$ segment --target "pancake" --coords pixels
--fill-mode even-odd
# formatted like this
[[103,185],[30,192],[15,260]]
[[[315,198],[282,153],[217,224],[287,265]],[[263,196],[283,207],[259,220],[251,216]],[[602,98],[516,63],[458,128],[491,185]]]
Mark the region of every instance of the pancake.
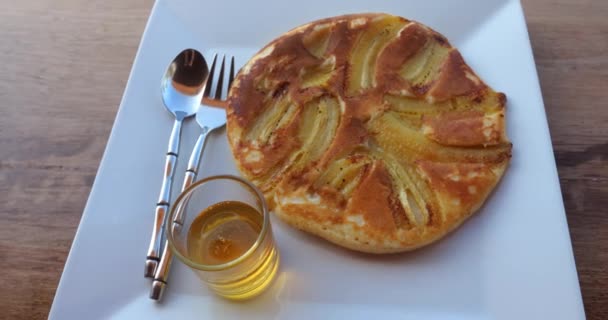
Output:
[[412,250],[436,241],[458,226],[479,209],[503,175],[510,160],[512,147],[505,133],[505,112],[506,96],[488,87],[465,62],[458,50],[452,47],[445,37],[422,24],[392,15],[375,13],[338,16],[313,22],[289,31],[262,48],[239,72],[229,93],[227,131],[234,158],[241,173],[261,189],[274,213],[288,224],[350,249],[373,253],[388,253]]

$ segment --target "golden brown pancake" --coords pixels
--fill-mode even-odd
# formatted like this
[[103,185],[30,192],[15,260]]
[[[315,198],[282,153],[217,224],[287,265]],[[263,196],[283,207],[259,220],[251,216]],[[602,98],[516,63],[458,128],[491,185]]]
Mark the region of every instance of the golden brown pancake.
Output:
[[287,223],[350,249],[374,253],[387,253],[411,250],[436,241],[458,226],[482,205],[505,171],[511,156],[511,144],[505,134],[505,95],[494,91],[483,82],[464,61],[461,55],[442,35],[419,23],[386,14],[357,14],[329,18],[313,22],[291,30],[270,43],[256,54],[238,74],[229,95],[227,131],[232,151],[240,171],[263,191],[273,211]]

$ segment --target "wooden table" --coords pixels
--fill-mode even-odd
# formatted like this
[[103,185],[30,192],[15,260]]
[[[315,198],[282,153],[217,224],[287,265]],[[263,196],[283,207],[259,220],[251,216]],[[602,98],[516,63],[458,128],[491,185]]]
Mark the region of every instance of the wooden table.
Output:
[[[141,35],[153,1],[0,0],[0,108],[0,319],[46,319],[68,253],[103,152]],[[608,18],[608,0],[523,0],[546,105],[585,307],[588,319],[608,319]]]

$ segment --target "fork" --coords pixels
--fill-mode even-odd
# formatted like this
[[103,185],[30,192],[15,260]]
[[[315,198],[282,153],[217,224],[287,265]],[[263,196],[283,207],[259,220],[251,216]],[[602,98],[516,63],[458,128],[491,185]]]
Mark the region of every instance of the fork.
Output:
[[[201,132],[193,148],[185,175],[182,188],[182,192],[192,184],[196,179],[197,174],[200,161],[206,142],[209,133],[217,129],[224,127],[226,122],[226,113],[224,109],[216,107],[212,107],[208,105],[218,106],[225,102],[225,96],[222,100],[226,56],[223,56],[216,84],[216,88],[214,97],[210,98],[211,89],[213,82],[217,58],[216,54],[211,65],[208,82],[203,95],[203,102],[196,114],[196,121],[201,128]],[[173,254],[170,249],[167,241],[165,241],[164,249],[157,269],[155,273],[150,294],[151,299],[160,301],[165,290],[172,260]],[[234,59],[233,55],[230,60],[230,71],[228,77],[228,92],[231,86],[235,75]],[[175,218],[170,227],[179,230],[182,226],[184,217],[180,215]],[[170,225],[166,222],[165,228]]]

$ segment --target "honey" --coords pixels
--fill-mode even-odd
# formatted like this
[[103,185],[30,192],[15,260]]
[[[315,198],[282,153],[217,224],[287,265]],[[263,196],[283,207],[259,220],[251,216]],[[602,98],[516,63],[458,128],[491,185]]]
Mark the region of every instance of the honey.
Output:
[[218,271],[207,279],[208,285],[220,295],[232,299],[244,299],[252,297],[260,293],[270,284],[276,273],[278,266],[278,254],[274,246],[271,232],[266,233],[259,244],[252,252],[248,252],[256,243],[263,228],[263,215],[253,207],[240,201],[223,201],[206,208],[193,220],[188,231],[187,240],[187,250],[189,259],[197,263],[210,266],[228,264],[235,262],[234,266]]

